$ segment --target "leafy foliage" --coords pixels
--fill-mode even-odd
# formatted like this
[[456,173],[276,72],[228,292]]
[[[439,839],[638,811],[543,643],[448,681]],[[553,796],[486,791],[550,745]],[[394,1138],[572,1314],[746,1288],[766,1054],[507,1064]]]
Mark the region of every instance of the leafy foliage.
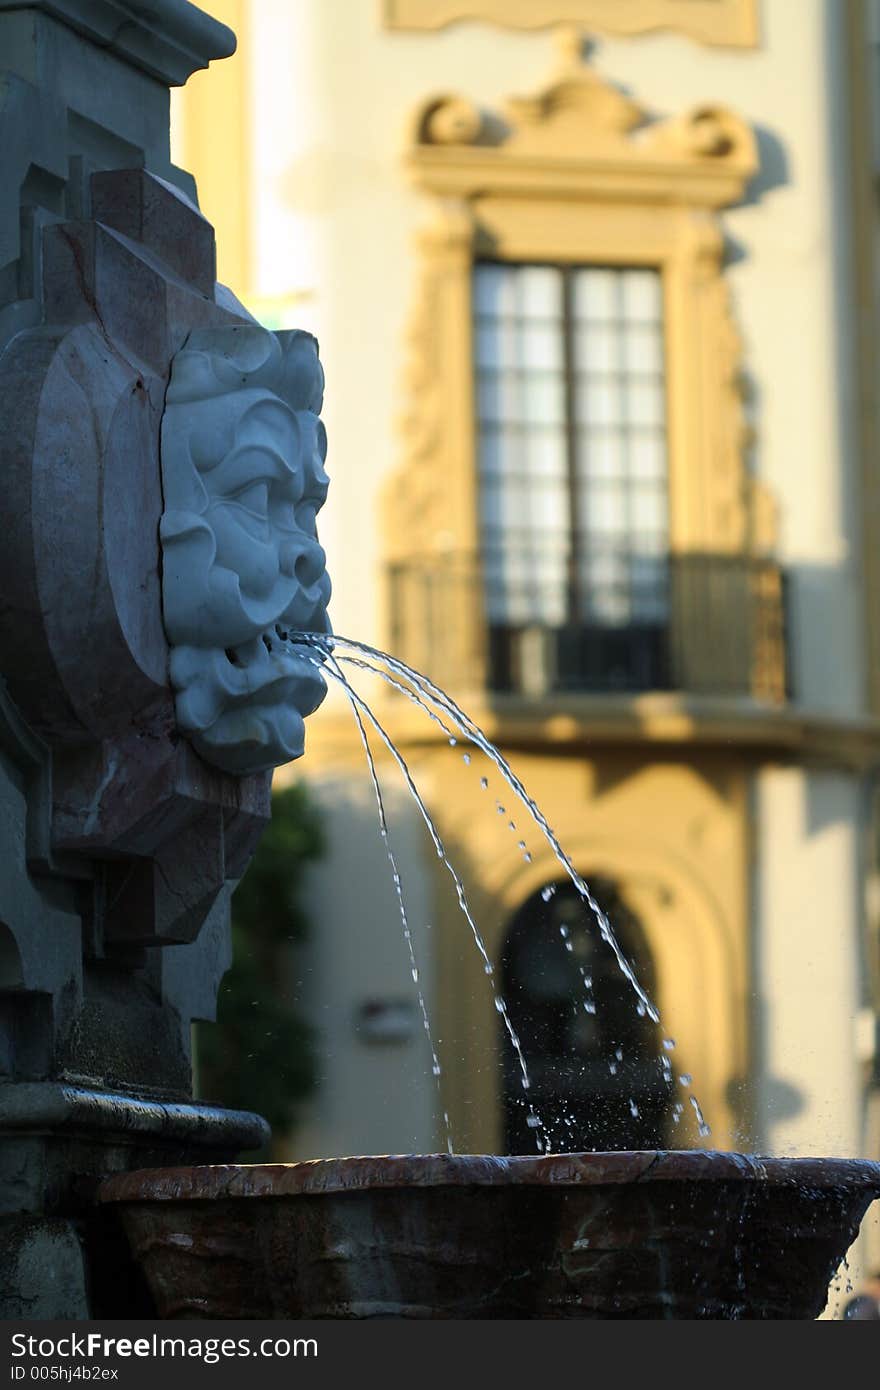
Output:
[[290,943],[300,944],[307,938],[308,924],[299,899],[304,866],[323,852],[323,837],[317,814],[302,785],[294,785],[273,796],[273,815],[253,860],[235,892],[232,903],[233,964],[222,983],[218,999],[217,1023],[199,1026],[197,1046],[199,1089],[202,1098],[233,1108],[253,1110],[265,1116],[276,1132],[285,1132],[294,1121],[299,1103],[315,1086],[311,1029],[299,1013],[284,978],[284,959]]

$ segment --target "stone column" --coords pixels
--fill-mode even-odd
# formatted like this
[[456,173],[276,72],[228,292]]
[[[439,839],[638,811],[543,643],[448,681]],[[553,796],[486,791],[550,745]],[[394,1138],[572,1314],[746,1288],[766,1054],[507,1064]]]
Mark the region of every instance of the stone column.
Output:
[[198,212],[193,181],[168,162],[168,88],[235,48],[232,32],[182,0],[0,0],[0,474],[3,502],[0,554],[0,1225],[0,1317],[77,1318],[145,1312],[124,1253],[90,1213],[93,1187],[108,1172],[160,1164],[226,1160],[261,1143],[267,1131],[261,1118],[192,1103],[190,1044],[191,1020],[212,1018],[219,981],[229,962],[228,901],[268,818],[271,772],[237,778],[202,762],[177,732],[161,603],[159,428],[172,357],[194,327],[242,324],[248,316],[215,281],[213,231]]

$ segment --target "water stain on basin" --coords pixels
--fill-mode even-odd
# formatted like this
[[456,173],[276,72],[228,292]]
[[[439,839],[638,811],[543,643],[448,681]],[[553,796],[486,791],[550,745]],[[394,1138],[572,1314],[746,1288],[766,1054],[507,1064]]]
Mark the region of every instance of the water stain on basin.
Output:
[[702,1151],[643,1151],[506,1157],[457,1155],[350,1157],[291,1164],[154,1169],[114,1176],[102,1184],[99,1201],[115,1206],[162,1318],[457,1318],[813,1319],[823,1310],[830,1281],[880,1188],[880,1164],[861,1160],[767,1158]]

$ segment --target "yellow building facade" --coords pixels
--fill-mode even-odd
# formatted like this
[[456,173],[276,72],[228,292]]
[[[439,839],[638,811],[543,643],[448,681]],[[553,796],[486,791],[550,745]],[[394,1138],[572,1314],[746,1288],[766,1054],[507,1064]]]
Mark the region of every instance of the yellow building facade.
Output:
[[[421,790],[483,937],[493,977],[473,941],[456,886],[390,758],[378,763],[391,839],[382,842],[358,727],[338,692],[310,722],[302,775],[324,809],[331,847],[312,881],[314,943],[291,967],[320,1039],[320,1088],[292,1145],[296,1156],[419,1150],[500,1151],[528,1107],[491,990],[508,982],[513,999],[569,1011],[579,1069],[564,1071],[560,1039],[537,1028],[534,1094],[560,1106],[571,1084],[570,1133],[779,1152],[877,1155],[875,1030],[878,991],[875,786],[880,747],[874,265],[873,6],[851,0],[217,0],[206,7],[240,35],[237,57],[191,80],[176,102],[176,161],[195,172],[203,209],[218,229],[219,274],[264,323],[316,332],[326,370],[331,493],[321,525],[334,583],[334,630],[393,652],[446,688],[505,756],[556,832],[574,868],[633,924],[626,948],[650,979],[672,1072],[662,1115],[641,1131],[612,1116],[614,1071],[599,1085],[599,1038],[571,983],[550,983],[572,923],[550,918],[567,876],[547,843],[483,756],[362,670],[359,683]],[[601,946],[575,944],[575,964],[600,1005]],[[417,988],[386,854],[393,845],[419,976]]]

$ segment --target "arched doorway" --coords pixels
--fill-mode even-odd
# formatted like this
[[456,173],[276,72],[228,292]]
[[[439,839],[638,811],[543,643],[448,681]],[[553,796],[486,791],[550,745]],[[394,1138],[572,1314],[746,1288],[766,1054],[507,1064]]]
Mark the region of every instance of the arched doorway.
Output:
[[[502,956],[502,990],[529,1069],[531,1084],[529,1099],[542,1121],[552,1150],[561,1152],[662,1147],[666,1143],[672,1084],[659,1030],[639,1004],[584,902],[566,879],[539,890],[517,911],[508,930]],[[654,993],[654,968],[644,929],[612,881],[594,881],[590,889],[610,921],[622,950],[649,996]],[[505,1152],[535,1154],[536,1137],[530,1126],[519,1064],[506,1031],[502,1028],[503,1086]]]

